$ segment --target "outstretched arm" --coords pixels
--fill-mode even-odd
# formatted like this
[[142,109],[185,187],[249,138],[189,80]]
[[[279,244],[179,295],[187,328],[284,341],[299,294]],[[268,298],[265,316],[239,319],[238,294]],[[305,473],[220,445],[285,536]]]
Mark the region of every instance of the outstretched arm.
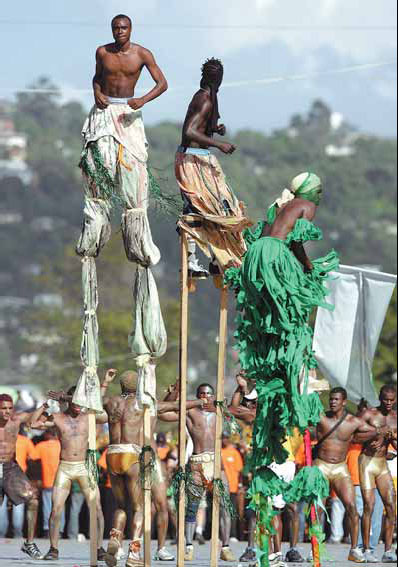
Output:
[[162,95],[168,88],[168,83],[163,73],[157,64],[153,55],[149,50],[142,48],[140,55],[142,56],[144,65],[148,70],[156,85],[151,91],[141,98],[133,98],[129,100],[129,105],[133,110],[138,110],[148,103]]

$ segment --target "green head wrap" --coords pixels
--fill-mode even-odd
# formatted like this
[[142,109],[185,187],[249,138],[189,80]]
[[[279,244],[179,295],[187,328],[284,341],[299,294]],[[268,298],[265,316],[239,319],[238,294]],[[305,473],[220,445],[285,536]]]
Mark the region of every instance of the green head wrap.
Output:
[[296,197],[304,199],[314,203],[314,204],[319,205],[320,203],[322,191],[322,182],[320,178],[315,174],[310,172],[306,172],[301,174],[294,178],[291,184],[290,189],[295,196]]

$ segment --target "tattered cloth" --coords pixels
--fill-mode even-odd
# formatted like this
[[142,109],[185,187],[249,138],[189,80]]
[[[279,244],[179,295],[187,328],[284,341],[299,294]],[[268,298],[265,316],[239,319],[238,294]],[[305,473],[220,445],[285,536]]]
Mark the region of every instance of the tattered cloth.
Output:
[[187,232],[210,258],[209,245],[223,271],[232,263],[240,265],[246,250],[246,246],[243,236],[243,230],[253,224],[246,218],[244,204],[239,201],[227,183],[224,173],[216,157],[206,150],[201,150],[197,152],[192,148],[185,152],[180,148],[176,155],[175,168],[176,178],[181,190],[182,194],[192,207],[190,215],[196,222],[192,223],[180,218],[178,226]]

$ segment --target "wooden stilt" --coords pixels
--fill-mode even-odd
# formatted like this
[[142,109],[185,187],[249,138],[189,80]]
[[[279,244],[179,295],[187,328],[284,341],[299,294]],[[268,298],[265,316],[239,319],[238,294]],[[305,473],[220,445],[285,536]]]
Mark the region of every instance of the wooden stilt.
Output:
[[[98,563],[97,555],[98,549],[98,533],[97,510],[97,504],[96,500],[97,496],[96,490],[91,490],[90,493],[90,563],[91,567],[97,567]],[[89,417],[89,450],[96,451],[96,418],[94,412],[90,412]]]
[[[221,291],[220,321],[219,342],[218,372],[217,381],[217,402],[224,402],[224,386],[227,336],[228,310],[228,287],[223,287]],[[213,497],[212,534],[211,545],[211,567],[217,567],[218,563],[219,539],[220,511],[220,500],[218,492],[214,490]],[[223,415],[221,406],[217,405],[216,437],[215,446],[215,479],[221,479],[221,469],[222,463],[221,457],[223,424]]]
[[[186,232],[181,230],[181,289],[180,354],[179,368],[180,372],[180,402],[179,425],[179,466],[185,471],[186,465],[186,445],[187,437],[186,433],[187,401],[187,383],[188,361],[188,303],[189,299],[188,278],[188,245]],[[185,488],[182,484],[180,491],[180,497],[178,511],[178,543],[177,566],[184,567],[185,549]]]
[[[312,466],[313,462],[312,458],[311,435],[309,430],[306,430],[304,436],[305,450],[306,462],[306,466]],[[311,539],[312,546],[314,567],[321,567],[319,542],[314,535]],[[315,506],[311,506],[310,519],[313,526],[316,522],[317,518]]]
[[[152,510],[151,491],[151,472],[148,468],[146,471],[144,486],[144,563],[145,567],[151,567],[151,514]],[[152,444],[151,419],[150,408],[147,406],[144,407],[144,445],[149,448]],[[148,462],[150,458],[150,453],[146,453]]]

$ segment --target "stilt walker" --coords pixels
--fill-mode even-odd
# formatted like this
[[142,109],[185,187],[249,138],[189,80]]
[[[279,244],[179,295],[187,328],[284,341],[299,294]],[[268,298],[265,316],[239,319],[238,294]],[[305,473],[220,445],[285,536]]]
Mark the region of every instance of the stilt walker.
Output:
[[[97,317],[98,297],[95,259],[111,237],[111,214],[116,205],[122,209],[122,231],[127,259],[137,265],[133,291],[135,304],[135,326],[129,339],[130,349],[136,361],[139,376],[137,398],[141,408],[146,407],[148,415],[156,411],[156,388],[155,361],[165,353],[167,348],[167,337],[162,317],[157,289],[150,269],[160,261],[160,252],[153,243],[147,215],[148,200],[153,178],[147,168],[148,144],[145,134],[141,108],[167,90],[167,82],[150,51],[131,43],[132,23],[130,17],[122,15],[113,19],[112,24],[114,43],[99,47],[96,54],[96,72],[93,81],[95,104],[83,128],[84,145],[80,165],[83,174],[85,199],[83,230],[75,252],[82,257],[83,268],[84,322],[81,355],[84,368],[73,399],[74,403],[94,412],[103,412],[97,371],[99,360],[98,325]],[[148,69],[156,85],[150,92],[141,98],[134,98],[134,90],[144,68]],[[159,187],[154,187],[159,198]],[[92,564],[96,566],[96,559],[92,558]],[[95,449],[93,442],[91,452]]]

